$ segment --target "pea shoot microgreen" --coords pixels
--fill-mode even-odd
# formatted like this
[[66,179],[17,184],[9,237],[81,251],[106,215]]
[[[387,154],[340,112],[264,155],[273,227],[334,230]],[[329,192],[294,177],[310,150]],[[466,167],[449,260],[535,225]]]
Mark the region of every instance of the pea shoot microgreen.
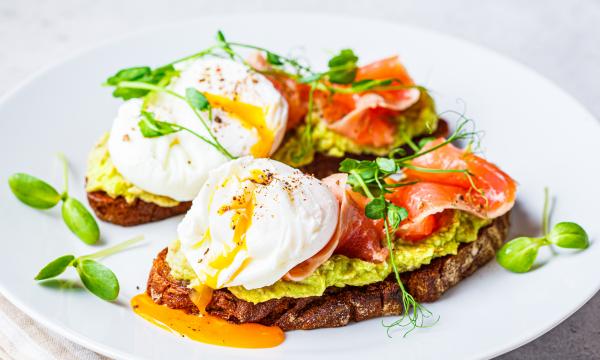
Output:
[[109,301],[115,300],[118,296],[120,288],[118,279],[114,273],[107,267],[96,260],[119,252],[140,242],[143,238],[141,235],[116,245],[91,254],[78,257],[70,254],[59,257],[44,266],[35,277],[35,280],[40,281],[54,278],[65,272],[67,268],[72,267],[76,269],[82,283],[91,293],[104,300]]
[[576,249],[584,250],[589,246],[589,237],[585,230],[579,225],[573,222],[559,222],[551,229],[549,229],[549,216],[550,200],[548,187],[544,189],[544,204],[542,218],[542,228],[543,236],[539,237],[518,237],[504,244],[496,255],[496,259],[501,266],[510,271],[517,273],[524,273],[530,271],[534,264],[538,255],[539,249],[545,246],[557,246],[561,248]]
[[100,236],[99,227],[94,217],[80,201],[68,194],[68,162],[62,153],[59,157],[62,163],[63,169],[64,189],[61,194],[53,187],[39,178],[23,173],[16,173],[9,177],[9,185],[14,195],[23,203],[31,207],[39,209],[49,209],[54,207],[62,200],[62,204],[61,211],[63,220],[69,229],[80,239],[87,244],[93,244],[97,242]]
[[[388,332],[397,327],[405,329],[405,336],[416,328],[431,326],[425,320],[434,316],[429,310],[415,300],[402,283],[394,253],[394,242],[395,234],[403,220],[409,216],[406,209],[396,205],[387,199],[386,195],[392,193],[394,188],[415,184],[416,181],[388,182],[387,178],[402,173],[403,168],[415,168],[409,161],[441,148],[457,140],[472,139],[477,133],[466,128],[469,120],[463,120],[458,125],[456,129],[448,139],[430,148],[423,148],[424,144],[414,145],[415,154],[407,155],[405,150],[401,148],[392,151],[388,157],[379,157],[372,161],[366,160],[344,159],[340,164],[340,171],[348,174],[347,182],[353,190],[366,196],[369,200],[365,208],[365,214],[368,218],[383,221],[386,242],[390,255],[390,262],[402,296],[403,313],[399,319],[389,324],[384,324]],[[472,177],[468,170],[438,169],[430,169],[418,168],[419,171],[429,171],[441,173],[463,173],[468,177]]]

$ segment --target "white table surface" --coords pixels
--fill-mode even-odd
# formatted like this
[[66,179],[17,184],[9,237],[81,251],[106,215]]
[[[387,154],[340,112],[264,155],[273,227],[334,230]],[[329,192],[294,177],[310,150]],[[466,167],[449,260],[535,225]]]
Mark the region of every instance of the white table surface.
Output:
[[[556,83],[584,104],[596,117],[600,118],[600,0],[563,0],[531,1],[507,0],[486,1],[468,0],[438,1],[408,0],[369,1],[287,0],[192,0],[188,1],[122,0],[0,0],[0,95],[5,93],[33,72],[94,44],[118,37],[124,33],[209,14],[255,11],[282,11],[325,12],[366,16],[426,27],[469,40],[505,54],[533,68]],[[593,299],[569,319],[539,339],[501,357],[507,359],[585,359],[600,358],[600,295],[596,295]],[[40,328],[31,319],[16,317],[18,311],[0,296],[0,310],[11,314],[3,319],[0,315],[0,337],[9,324],[20,324],[25,333],[35,338],[44,332],[45,348],[52,347],[74,358],[97,358],[94,354],[78,347]],[[515,84],[514,90],[527,94],[527,89]],[[0,358],[4,358],[10,349],[0,349]]]

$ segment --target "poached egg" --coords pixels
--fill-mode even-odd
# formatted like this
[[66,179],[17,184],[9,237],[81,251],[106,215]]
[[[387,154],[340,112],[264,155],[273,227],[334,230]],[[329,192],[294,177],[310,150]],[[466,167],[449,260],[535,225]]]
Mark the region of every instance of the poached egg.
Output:
[[247,289],[255,289],[273,284],[295,266],[314,255],[327,244],[335,232],[338,220],[338,203],[331,191],[319,180],[287,165],[274,160],[245,157],[229,162],[212,171],[190,209],[178,227],[181,250],[202,284],[214,289],[233,286],[243,286]]
[[[178,124],[210,139],[208,132],[186,102],[169,94],[152,94],[148,99],[133,99],[122,104],[114,121],[108,143],[109,152],[114,165],[123,177],[138,187],[153,194],[169,197],[178,201],[190,201],[196,196],[211,170],[226,162],[227,158],[213,147],[187,131],[181,131],[160,137],[146,138],[141,134],[138,124],[142,110],[151,112],[157,120]],[[232,60],[217,58],[203,58],[176,65],[180,75],[172,80],[167,89],[184,96],[187,88],[194,88],[205,95],[212,107],[212,111],[203,113],[204,118],[220,143],[234,156],[251,155],[255,157],[267,157],[277,149],[285,133],[288,111],[288,106],[283,96],[278,92],[267,78]]]

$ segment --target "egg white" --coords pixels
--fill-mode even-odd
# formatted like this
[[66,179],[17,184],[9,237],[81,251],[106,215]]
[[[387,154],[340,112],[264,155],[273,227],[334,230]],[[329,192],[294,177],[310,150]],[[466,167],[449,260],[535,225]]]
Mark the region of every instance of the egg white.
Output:
[[[178,226],[178,232],[182,252],[202,283],[214,288],[242,285],[247,289],[255,289],[273,284],[295,266],[314,255],[326,245],[333,235],[338,221],[338,202],[328,188],[318,180],[275,160],[244,157],[227,163],[212,171],[200,192],[194,201],[191,209]],[[254,203],[250,224],[245,232],[244,244],[236,243],[232,227],[235,210],[223,211],[244,193],[252,193]],[[237,255],[224,267],[214,266],[215,259],[233,253]],[[272,179],[267,183],[257,183],[253,179],[255,172],[272,174]]]
[[[150,193],[169,197],[178,201],[190,201],[195,197],[206,179],[210,170],[226,162],[227,158],[212,146],[186,131],[182,131],[162,137],[146,138],[141,135],[138,125],[143,104],[141,99],[133,99],[124,103],[119,110],[111,131],[108,146],[111,158],[120,174],[133,184]],[[284,98],[265,77],[232,60],[217,58],[210,58],[191,61],[178,66],[179,76],[173,79],[167,88],[181,95],[190,87],[208,95],[216,95],[236,103],[249,104],[261,109],[264,116],[264,123],[272,136],[271,143],[260,156],[268,156],[276,150],[284,137],[287,120],[288,106]],[[251,155],[256,144],[265,140],[255,128],[244,126],[237,115],[216,107],[212,111],[212,119],[208,119],[208,113],[203,114],[220,143],[234,156]],[[208,133],[187,103],[169,94],[155,94],[143,110],[153,113],[158,120],[174,123],[184,126],[208,138]]]

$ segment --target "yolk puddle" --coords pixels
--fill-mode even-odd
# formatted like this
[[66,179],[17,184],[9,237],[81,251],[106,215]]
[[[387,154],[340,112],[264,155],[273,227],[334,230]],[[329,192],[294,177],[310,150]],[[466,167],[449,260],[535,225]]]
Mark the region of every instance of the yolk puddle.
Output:
[[274,141],[274,135],[272,130],[267,127],[264,113],[262,108],[249,104],[236,101],[217,95],[205,93],[205,95],[212,107],[219,108],[228,113],[235,116],[240,122],[243,127],[247,129],[255,129],[258,135],[259,139],[250,149],[251,155],[258,158],[263,157],[267,157]]
[[135,313],[152,323],[164,329],[203,343],[240,348],[267,348],[277,346],[285,340],[285,333],[278,327],[270,327],[258,324],[234,324],[220,318],[209,315],[202,316],[187,314],[180,310],[173,309],[154,303],[147,294],[141,294],[132,298],[131,305]]

